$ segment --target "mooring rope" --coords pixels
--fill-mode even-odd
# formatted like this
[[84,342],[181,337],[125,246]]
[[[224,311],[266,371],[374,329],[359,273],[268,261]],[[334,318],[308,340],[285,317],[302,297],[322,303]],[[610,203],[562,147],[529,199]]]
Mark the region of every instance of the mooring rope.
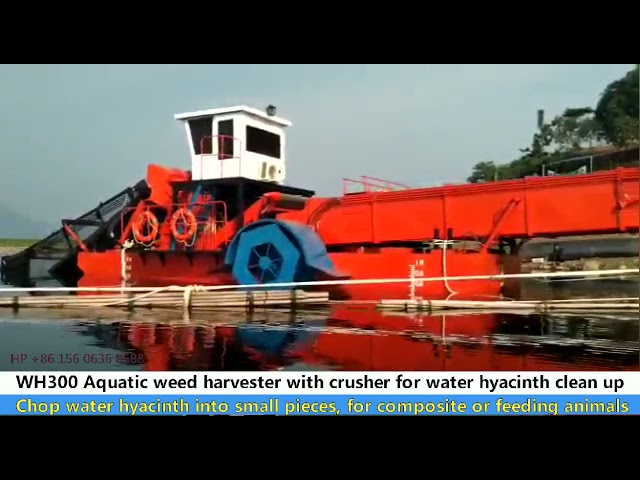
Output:
[[443,281],[444,285],[448,292],[447,300],[455,296],[461,293],[452,289],[448,281],[447,272],[447,247],[455,242],[454,241],[448,240],[434,240],[434,245],[441,245],[442,249],[442,271]]
[[115,306],[137,301],[154,295],[168,291],[183,291],[185,287],[167,286],[168,287],[163,287],[138,295],[134,296],[124,299],[112,302],[108,302],[96,305],[100,307],[107,306]]
[[187,310],[191,305],[192,294],[195,292],[201,292],[206,291],[202,285],[191,285],[186,287],[172,286],[162,287],[149,292],[112,302],[102,303],[98,306],[115,306],[130,303],[135,303],[136,301],[169,291],[182,291],[183,293],[184,306]]
[[188,309],[191,305],[191,297],[193,292],[203,291],[202,287],[198,285],[192,285],[185,288],[183,297],[184,299],[184,305],[185,309]]
[[121,271],[121,293],[124,294],[127,287],[129,278],[128,277],[127,261],[126,251],[134,246],[136,244],[131,240],[126,240],[123,244],[120,251]]

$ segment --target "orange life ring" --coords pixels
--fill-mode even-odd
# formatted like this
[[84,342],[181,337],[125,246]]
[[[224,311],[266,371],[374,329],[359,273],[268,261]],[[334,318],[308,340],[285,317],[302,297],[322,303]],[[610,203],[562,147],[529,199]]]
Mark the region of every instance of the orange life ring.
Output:
[[[159,223],[157,218],[154,213],[149,210],[144,210],[133,223],[132,228],[134,239],[140,243],[152,243],[156,238],[159,231]],[[145,225],[147,228],[147,234],[143,234]]]
[[[179,241],[184,242],[191,240],[196,233],[197,225],[197,220],[194,214],[188,209],[183,207],[175,211],[171,219],[171,232],[175,239]],[[179,230],[179,226],[184,227]]]

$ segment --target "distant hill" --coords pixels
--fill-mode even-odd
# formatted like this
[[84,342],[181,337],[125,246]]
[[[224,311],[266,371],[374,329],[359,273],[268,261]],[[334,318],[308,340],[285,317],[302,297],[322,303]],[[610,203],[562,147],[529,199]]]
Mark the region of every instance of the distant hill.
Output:
[[39,239],[49,234],[56,229],[54,226],[39,222],[12,211],[4,206],[0,205],[0,238],[33,239]]

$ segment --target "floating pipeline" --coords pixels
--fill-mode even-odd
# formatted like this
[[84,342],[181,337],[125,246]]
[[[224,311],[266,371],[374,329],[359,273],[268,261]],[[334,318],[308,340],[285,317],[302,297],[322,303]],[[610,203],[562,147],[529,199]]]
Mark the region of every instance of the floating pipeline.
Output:
[[527,242],[520,248],[520,255],[525,261],[532,258],[541,257],[545,257],[552,260],[554,256],[554,245],[558,245],[559,248],[555,255],[560,262],[593,258],[618,258],[633,257],[637,258],[639,254],[639,241],[637,236],[619,237],[613,235],[594,239],[552,240],[533,241]]
[[235,280],[242,285],[315,281],[321,278],[331,280],[350,278],[337,271],[328,255],[326,247],[318,235],[307,226],[298,223],[269,219],[265,219],[250,224],[242,228],[233,239],[225,256],[225,265],[230,269]]

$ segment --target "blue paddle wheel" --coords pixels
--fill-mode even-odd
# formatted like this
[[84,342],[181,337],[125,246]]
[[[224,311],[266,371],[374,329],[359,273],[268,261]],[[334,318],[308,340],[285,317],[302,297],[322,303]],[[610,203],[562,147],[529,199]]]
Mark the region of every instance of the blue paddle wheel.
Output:
[[313,281],[319,278],[345,278],[336,271],[327,253],[326,247],[317,234],[305,225],[270,219],[266,219],[249,224],[241,229],[230,244],[225,257],[225,263],[239,285],[246,285]]

